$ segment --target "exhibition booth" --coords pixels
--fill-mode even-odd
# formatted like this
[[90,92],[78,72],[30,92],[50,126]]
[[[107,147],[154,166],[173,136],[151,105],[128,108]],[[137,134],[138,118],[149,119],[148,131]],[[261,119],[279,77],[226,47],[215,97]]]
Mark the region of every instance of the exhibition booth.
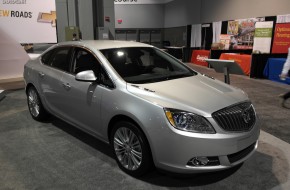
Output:
[[[248,53],[252,50],[241,50],[240,53],[232,53],[235,52],[239,52],[238,50],[234,51],[228,50],[230,51],[222,50],[192,50],[192,52],[190,62],[196,65],[198,65],[202,66],[209,67],[208,63],[204,60],[207,59],[216,59],[233,60],[237,62],[248,76],[252,78],[254,78],[267,79],[272,80],[272,78],[268,78],[268,75],[265,74],[264,69],[265,69],[269,59],[273,59],[278,58],[286,59],[287,55],[286,53],[274,54],[254,54]],[[279,75],[281,73],[281,67]],[[277,74],[276,79],[278,76]]]
[[[290,15],[278,15],[271,16],[241,19],[198,24],[184,26],[181,28],[176,28],[170,32],[168,28],[122,28],[121,26],[124,22],[118,23],[119,28],[116,27],[115,39],[130,41],[138,41],[150,44],[165,50],[175,57],[184,62],[190,62],[202,66],[209,67],[205,59],[235,60],[243,70],[246,75],[252,78],[263,78],[273,80],[265,74],[264,70],[269,61],[269,58],[287,58],[287,49],[290,45],[289,37],[290,33]],[[57,32],[56,11],[56,6],[55,2],[49,2],[40,5],[38,1],[34,0],[30,2],[31,4],[31,9],[27,9],[28,16],[23,13],[22,20],[15,22],[16,18],[5,17],[0,17],[0,27],[6,31],[1,32],[2,35],[9,34],[18,45],[23,44],[38,44],[42,43],[47,44],[54,44],[58,42],[60,37]],[[26,61],[19,61],[23,63],[20,67],[14,57],[12,60],[4,58],[8,63],[0,63],[0,79],[15,78],[22,75],[23,65]],[[66,35],[71,36],[76,30],[79,35],[80,29],[76,26],[70,26],[65,28]],[[4,9],[10,10],[13,5],[9,4],[2,4]],[[185,41],[185,44],[176,44],[177,35],[181,37],[180,41]],[[108,24],[111,22],[110,17],[105,17],[104,23]],[[105,37],[111,36],[111,34],[105,32],[100,36]],[[94,38],[99,40],[100,33]],[[26,6],[19,4],[20,8]],[[120,20],[121,19],[115,18],[111,20]],[[269,67],[270,72],[273,67]],[[168,44],[163,43],[168,41]]]
[[[208,67],[210,67],[205,60],[206,59],[234,60],[239,65],[246,75],[252,78],[256,78],[267,79],[284,83],[289,84],[288,80],[284,81],[279,80],[279,75],[281,72],[288,53],[288,49],[290,46],[290,15],[278,15],[277,16],[242,19],[231,21],[222,21],[220,25],[221,31],[219,39],[215,39],[215,33],[213,36],[211,48],[198,50],[192,49],[190,62],[197,65]],[[214,23],[208,26],[211,29],[215,28]],[[196,30],[194,25],[192,30]],[[195,47],[192,43],[190,47]],[[205,43],[201,45],[205,48]]]

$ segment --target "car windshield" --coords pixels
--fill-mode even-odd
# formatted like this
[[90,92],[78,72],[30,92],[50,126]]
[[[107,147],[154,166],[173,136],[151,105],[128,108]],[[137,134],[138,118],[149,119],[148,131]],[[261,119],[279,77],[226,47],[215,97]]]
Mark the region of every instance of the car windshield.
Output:
[[139,84],[157,82],[174,79],[192,76],[197,74],[195,72],[189,69],[178,61],[165,53],[161,50],[155,48],[145,47],[132,47],[128,48],[105,49],[101,51],[114,68],[118,73],[126,82]]

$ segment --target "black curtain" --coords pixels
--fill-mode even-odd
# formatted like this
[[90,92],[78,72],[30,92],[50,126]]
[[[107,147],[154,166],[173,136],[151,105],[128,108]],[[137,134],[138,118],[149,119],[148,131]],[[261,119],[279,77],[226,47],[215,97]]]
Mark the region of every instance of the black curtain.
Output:
[[221,35],[222,34],[227,34],[228,25],[228,21],[222,21]]
[[201,49],[204,49],[209,50],[211,47],[213,35],[212,28],[212,23],[204,23],[206,24],[202,24],[202,34]]

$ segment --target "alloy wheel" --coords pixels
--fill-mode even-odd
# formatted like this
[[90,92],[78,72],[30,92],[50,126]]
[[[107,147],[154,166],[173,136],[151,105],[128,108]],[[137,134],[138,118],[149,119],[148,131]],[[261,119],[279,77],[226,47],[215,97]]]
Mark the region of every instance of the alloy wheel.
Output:
[[140,167],[142,160],[142,148],[139,140],[132,130],[129,129],[124,127],[120,127],[116,132],[114,136],[114,148],[117,158],[124,168],[125,168],[132,171],[136,170]]
[[37,117],[39,115],[40,111],[39,101],[38,96],[35,90],[34,89],[30,89],[28,93],[28,104],[30,112],[34,117]]

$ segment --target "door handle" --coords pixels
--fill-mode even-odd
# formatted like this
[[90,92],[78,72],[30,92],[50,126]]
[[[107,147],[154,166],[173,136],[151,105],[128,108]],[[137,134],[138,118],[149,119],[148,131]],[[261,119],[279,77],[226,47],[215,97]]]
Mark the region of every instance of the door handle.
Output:
[[70,87],[69,83],[64,83],[62,84],[63,86],[66,90],[70,90],[71,89],[71,85]]
[[42,72],[39,72],[38,75],[42,78],[46,75]]

